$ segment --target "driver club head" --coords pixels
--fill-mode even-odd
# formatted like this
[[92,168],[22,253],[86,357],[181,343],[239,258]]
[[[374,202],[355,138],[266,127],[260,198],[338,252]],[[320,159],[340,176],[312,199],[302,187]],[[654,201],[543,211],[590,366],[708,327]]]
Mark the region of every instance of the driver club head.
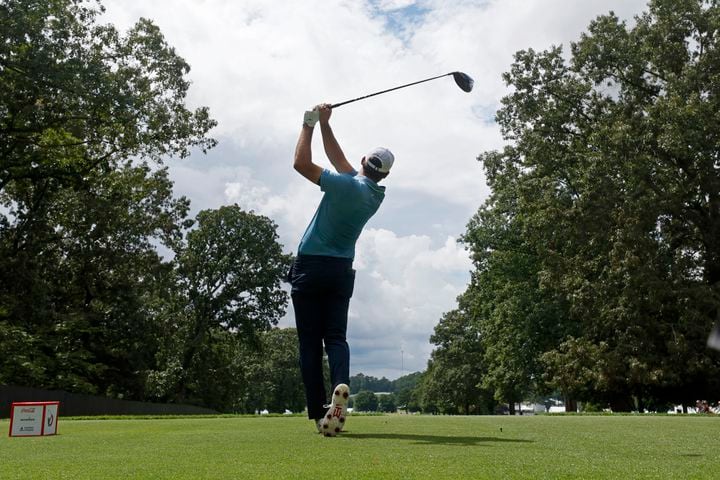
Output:
[[454,79],[457,85],[464,91],[468,93],[472,91],[474,85],[474,81],[471,77],[464,73],[459,71],[452,73]]

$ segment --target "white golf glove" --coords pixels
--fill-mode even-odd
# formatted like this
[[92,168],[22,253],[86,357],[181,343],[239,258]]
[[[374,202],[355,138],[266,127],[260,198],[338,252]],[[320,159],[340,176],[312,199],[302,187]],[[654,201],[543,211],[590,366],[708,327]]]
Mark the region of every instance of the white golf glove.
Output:
[[317,110],[313,110],[309,111],[304,112],[304,124],[312,128],[319,120],[319,111]]

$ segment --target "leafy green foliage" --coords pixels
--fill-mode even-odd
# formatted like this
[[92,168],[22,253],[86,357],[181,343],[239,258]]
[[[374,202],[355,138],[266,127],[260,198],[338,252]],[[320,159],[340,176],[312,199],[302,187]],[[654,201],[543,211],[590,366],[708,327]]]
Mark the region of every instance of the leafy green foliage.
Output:
[[0,158],[4,159],[0,173],[0,191],[17,182],[26,181],[32,185],[43,179],[51,178],[61,182],[77,179],[94,170],[109,171],[119,159],[135,157],[151,158],[158,161],[168,155],[188,156],[191,147],[209,148],[215,144],[204,135],[215,124],[204,107],[192,112],[185,109],[184,100],[189,84],[185,77],[190,68],[165,41],[157,27],[143,18],[123,36],[113,26],[96,24],[100,8],[94,8],[92,3],[79,0],[50,0],[46,1],[14,0],[0,3],[0,22],[3,40],[0,44]]
[[410,374],[400,377],[393,382],[398,408],[402,409],[406,412],[416,412],[421,411],[419,386],[422,380],[423,372],[415,372]]
[[378,378],[360,373],[350,377],[350,392],[370,391],[376,393],[380,392],[387,393],[393,393],[392,397],[384,400],[389,403],[385,407],[392,410],[382,410],[383,406],[382,401],[385,396],[378,396],[379,407],[381,411],[395,411],[400,408],[408,412],[416,412],[421,410],[419,399],[419,390],[418,386],[421,380],[423,374],[420,372],[414,372],[391,381],[384,377]]
[[396,412],[397,410],[396,396],[393,393],[389,394],[378,395],[378,403],[377,410],[381,412],[392,413]]
[[[263,342],[262,332],[267,331],[283,313],[287,300],[279,284],[289,260],[277,242],[276,227],[269,219],[245,212],[234,206],[199,213],[195,230],[187,217],[189,200],[175,197],[164,161],[213,147],[216,141],[206,135],[215,124],[204,107],[191,111],[185,106],[189,66],[164,39],[158,27],[144,18],[125,33],[98,22],[103,7],[97,2],[77,0],[0,0],[0,267],[0,382],[143,400],[189,399],[223,410],[243,410],[249,375],[244,363]],[[159,246],[175,257],[168,261],[158,253]],[[281,352],[293,353],[284,343]]]
[[198,228],[188,233],[186,245],[177,252],[176,264],[181,286],[189,302],[188,307],[199,330],[208,326],[243,332],[250,335],[254,332],[267,329],[279,319],[287,302],[287,297],[280,288],[280,282],[290,263],[290,257],[282,253],[281,245],[277,241],[276,225],[268,218],[245,212],[235,205],[200,212],[197,217]]
[[350,377],[350,382],[349,386],[351,392],[358,392],[363,390],[367,390],[375,392],[391,392],[395,390],[394,382],[384,377],[379,379],[375,377],[361,373]]
[[[230,348],[234,350],[233,342],[243,343],[247,349],[259,348],[262,344],[259,333],[270,329],[284,313],[288,297],[279,285],[290,263],[290,256],[283,254],[281,246],[277,241],[276,226],[270,219],[243,211],[238,206],[226,206],[219,209],[201,211],[197,217],[197,227],[188,233],[186,242],[178,248],[174,264],[175,292],[162,317],[165,343],[160,353],[158,372],[153,373],[154,377],[163,380],[154,384],[154,392],[161,398],[171,398],[181,401],[198,401],[209,406],[218,401],[203,384],[208,381],[217,382],[223,381],[216,376],[207,377],[207,373],[236,355],[214,345],[217,338],[230,343]],[[233,399],[225,408],[240,409]]]
[[[0,215],[0,308],[4,325],[3,348],[14,353],[3,357],[0,382],[144,398],[144,372],[153,367],[160,331],[154,317],[168,290],[170,269],[155,251],[156,242],[171,248],[180,240],[189,201],[172,197],[172,184],[161,164],[164,156],[189,154],[190,148],[208,149],[216,143],[205,134],[214,124],[204,107],[192,112],[183,105],[189,83],[183,78],[189,69],[150,21],[142,20],[123,36],[111,26],[96,24],[101,7],[96,4],[74,0],[0,2],[0,202],[4,213]],[[144,159],[155,161],[152,169]]]
[[363,412],[374,412],[378,410],[378,398],[374,392],[368,390],[364,390],[357,393],[353,398],[353,407],[354,411]]
[[250,413],[266,409],[272,413],[283,413],[287,410],[297,413],[305,409],[305,393],[299,368],[299,349],[296,329],[292,328],[282,329],[275,328],[262,334],[261,343],[261,348],[249,355],[244,367],[247,371],[248,385],[248,390],[245,395],[248,400],[243,411]]
[[420,388],[420,399],[423,411],[431,413],[460,414],[485,414],[491,412],[492,395],[480,385],[485,371],[483,364],[483,347],[477,330],[464,311],[458,309],[447,313],[436,327],[430,341],[438,346],[433,352],[426,371],[423,375]]
[[[501,150],[480,154],[492,194],[471,221],[463,240],[471,250],[476,269],[472,283],[460,300],[462,328],[477,335],[478,346],[457,338],[450,347],[437,338],[432,367],[453,347],[469,355],[483,349],[478,361],[464,363],[482,376],[480,384],[492,390],[497,400],[511,402],[557,387],[564,395],[623,410],[670,402],[689,403],[695,398],[713,398],[720,393],[720,358],[705,348],[705,338],[720,309],[720,165],[718,161],[720,95],[717,80],[720,69],[720,6],[715,2],[654,0],[631,27],[611,13],[597,18],[571,49],[569,61],[558,46],[543,52],[521,50],[504,78],[511,90],[495,117],[508,144]],[[460,354],[449,371],[463,367]]]

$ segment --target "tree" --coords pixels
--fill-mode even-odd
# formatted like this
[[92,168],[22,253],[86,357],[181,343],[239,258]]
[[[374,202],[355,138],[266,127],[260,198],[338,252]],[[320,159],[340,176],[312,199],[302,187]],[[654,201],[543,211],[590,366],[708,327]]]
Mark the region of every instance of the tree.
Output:
[[[705,338],[720,309],[720,175],[717,164],[720,100],[716,79],[720,68],[719,51],[720,6],[717,2],[653,0],[631,28],[611,13],[597,18],[578,42],[571,46],[571,59],[566,61],[559,46],[540,53],[530,50],[518,52],[511,70],[503,76],[513,92],[504,98],[496,119],[508,144],[503,150],[480,155],[494,197],[484,208],[505,215],[524,251],[536,258],[537,286],[543,297],[535,297],[549,313],[559,306],[559,328],[547,335],[551,323],[542,322],[527,334],[557,340],[544,357],[547,366],[577,361],[583,364],[601,352],[606,360],[601,377],[571,387],[621,410],[650,401],[688,402],[690,397],[709,398],[720,393],[720,360],[704,348]],[[556,376],[553,387],[571,386]],[[519,301],[521,292],[511,295]]]
[[[214,329],[209,332],[207,341],[198,351],[190,370],[186,373],[178,363],[170,364],[168,369],[150,372],[149,383],[159,392],[165,393],[160,387],[168,388],[171,392],[170,399],[177,399],[187,403],[201,405],[225,413],[254,413],[253,400],[258,399],[263,403],[267,394],[265,385],[254,376],[258,362],[256,349],[250,348],[229,331]],[[177,380],[178,376],[187,380],[186,396],[179,398]]]
[[[113,26],[95,23],[102,8],[81,0],[51,0],[40,2],[29,0],[4,0],[0,5],[0,22],[3,40],[0,46],[0,114],[1,122],[0,153],[3,163],[0,169],[0,191],[12,187],[13,192],[42,195],[41,190],[52,184],[73,183],[92,171],[110,171],[119,160],[137,157],[160,161],[168,155],[188,155],[190,147],[208,148],[216,143],[204,135],[216,123],[209,118],[207,108],[188,111],[183,104],[189,83],[184,78],[190,68],[165,41],[158,28],[150,20],[142,19],[122,37]],[[24,214],[34,213],[23,205],[18,208]]]
[[[179,235],[179,225],[187,210],[187,201],[172,199],[170,182],[164,169],[153,172],[145,165],[134,167],[130,166],[102,175],[88,174],[84,184],[72,189],[61,189],[54,194],[41,226],[32,229],[31,242],[15,250],[14,245],[23,244],[16,229],[6,229],[0,237],[0,250],[8,253],[0,261],[4,266],[2,288],[8,326],[22,331],[24,337],[31,339],[32,350],[5,357],[5,361],[12,363],[32,352],[35,374],[22,374],[22,366],[4,381],[93,393],[97,392],[127,396],[142,396],[145,371],[153,366],[159,330],[153,319],[152,310],[168,286],[170,268],[164,264],[151,243],[151,238],[163,238],[169,244]],[[142,197],[142,207],[135,202]]]
[[421,393],[419,388],[415,388],[413,389],[403,389],[397,392],[396,396],[398,409],[402,409],[407,413],[421,412],[422,408],[420,401],[420,397]]
[[544,367],[538,359],[541,354],[554,346],[575,327],[569,322],[566,306],[556,295],[541,286],[539,274],[541,263],[526,229],[528,220],[520,214],[515,198],[502,188],[497,188],[486,203],[472,219],[462,240],[470,248],[476,270],[466,291],[458,300],[469,321],[474,324],[483,351],[482,360],[486,370],[481,382],[482,386],[493,392],[496,400],[507,403],[512,415],[516,403],[545,390],[541,379]]
[[190,112],[184,105],[189,67],[165,41],[156,25],[141,19],[127,34],[121,35],[111,26],[96,23],[102,6],[78,0],[0,1],[0,204],[4,207],[0,217],[0,351],[7,352],[0,365],[0,382],[144,399],[146,372],[153,368],[161,333],[154,318],[169,290],[171,270],[156,253],[154,241],[171,248],[179,239],[188,206],[187,199],[172,199],[172,185],[162,164],[167,156],[187,156],[193,147],[204,151],[216,143],[205,135],[215,124],[204,107]]
[[349,386],[351,392],[358,392],[364,390],[369,390],[375,392],[390,392],[394,391],[393,382],[383,376],[381,379],[375,377],[359,373],[351,377]]
[[177,334],[175,340],[178,347],[168,365],[179,365],[178,391],[179,399],[201,395],[201,391],[188,392],[187,388],[193,377],[205,376],[204,352],[211,344],[213,330],[227,331],[248,345],[260,345],[259,332],[266,331],[277,322],[284,313],[287,297],[280,284],[290,262],[290,256],[283,254],[281,245],[277,241],[276,225],[269,218],[242,211],[237,205],[222,207],[216,210],[203,210],[197,216],[197,228],[188,233],[186,244],[180,248],[175,259],[177,280],[179,287],[177,316],[169,320],[168,328]]
[[39,319],[35,327],[50,326],[48,320],[55,322],[50,337],[53,355],[58,362],[49,362],[48,371],[55,379],[55,387],[75,390],[78,379],[83,378],[98,392],[115,396],[136,397],[144,395],[145,373],[155,366],[155,355],[162,332],[154,314],[171,286],[172,277],[170,266],[163,262],[152,243],[153,237],[170,246],[180,238],[180,229],[188,208],[187,199],[172,199],[172,185],[165,169],[153,171],[146,165],[124,167],[100,176],[87,175],[87,183],[71,192],[63,189],[58,195],[50,219],[55,229],[59,246],[44,251],[57,253],[54,265],[44,264],[46,268],[56,268],[57,274],[43,281],[58,282],[53,285],[52,311],[32,313],[27,317]]
[[367,390],[364,390],[359,392],[354,396],[353,401],[353,405],[354,411],[365,412],[374,412],[378,410],[378,401],[377,397],[375,393]]
[[390,393],[390,394],[378,395],[378,411],[383,412],[389,413],[393,413],[397,411],[397,407],[396,398],[394,394]]
[[604,343],[597,345],[586,340],[570,337],[554,349],[548,351],[541,355],[540,359],[546,366],[543,379],[560,390],[566,398],[565,405],[567,411],[576,411],[575,400],[597,402],[601,397],[600,393],[605,389],[603,381],[613,369],[607,367],[614,360],[609,353]]
[[420,381],[422,376],[422,372],[414,372],[398,378],[392,382],[392,391],[397,392],[405,390],[411,390],[415,388]]
[[265,409],[271,412],[283,413],[287,410],[294,412],[303,412],[306,403],[304,388],[299,368],[299,350],[296,329],[292,328],[279,329],[275,328],[262,334],[261,348],[250,355],[253,360],[245,364],[248,371],[249,397],[255,399],[246,411],[252,412]]
[[423,410],[429,413],[464,414],[488,414],[492,405],[492,393],[482,387],[483,376],[487,372],[483,360],[484,352],[477,325],[464,310],[458,309],[445,314],[431,337],[431,342],[437,346],[433,351],[419,388]]
[[419,395],[419,386],[422,379],[423,372],[416,372],[397,378],[393,383],[393,391],[396,392],[396,399],[398,408],[403,409],[407,412],[416,412],[421,410]]

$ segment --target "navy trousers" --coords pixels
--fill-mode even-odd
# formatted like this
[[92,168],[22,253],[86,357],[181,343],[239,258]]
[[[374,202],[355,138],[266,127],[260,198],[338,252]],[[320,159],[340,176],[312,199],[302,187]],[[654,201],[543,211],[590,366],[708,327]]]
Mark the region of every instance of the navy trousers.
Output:
[[352,259],[310,255],[298,255],[289,273],[289,280],[292,286],[291,293],[298,335],[301,373],[304,384],[309,418],[320,419],[325,413],[324,405],[328,403],[323,374],[323,344],[328,357],[332,388],[341,383],[349,384],[349,347],[346,340],[348,308],[354,285],[355,272],[352,268]]

